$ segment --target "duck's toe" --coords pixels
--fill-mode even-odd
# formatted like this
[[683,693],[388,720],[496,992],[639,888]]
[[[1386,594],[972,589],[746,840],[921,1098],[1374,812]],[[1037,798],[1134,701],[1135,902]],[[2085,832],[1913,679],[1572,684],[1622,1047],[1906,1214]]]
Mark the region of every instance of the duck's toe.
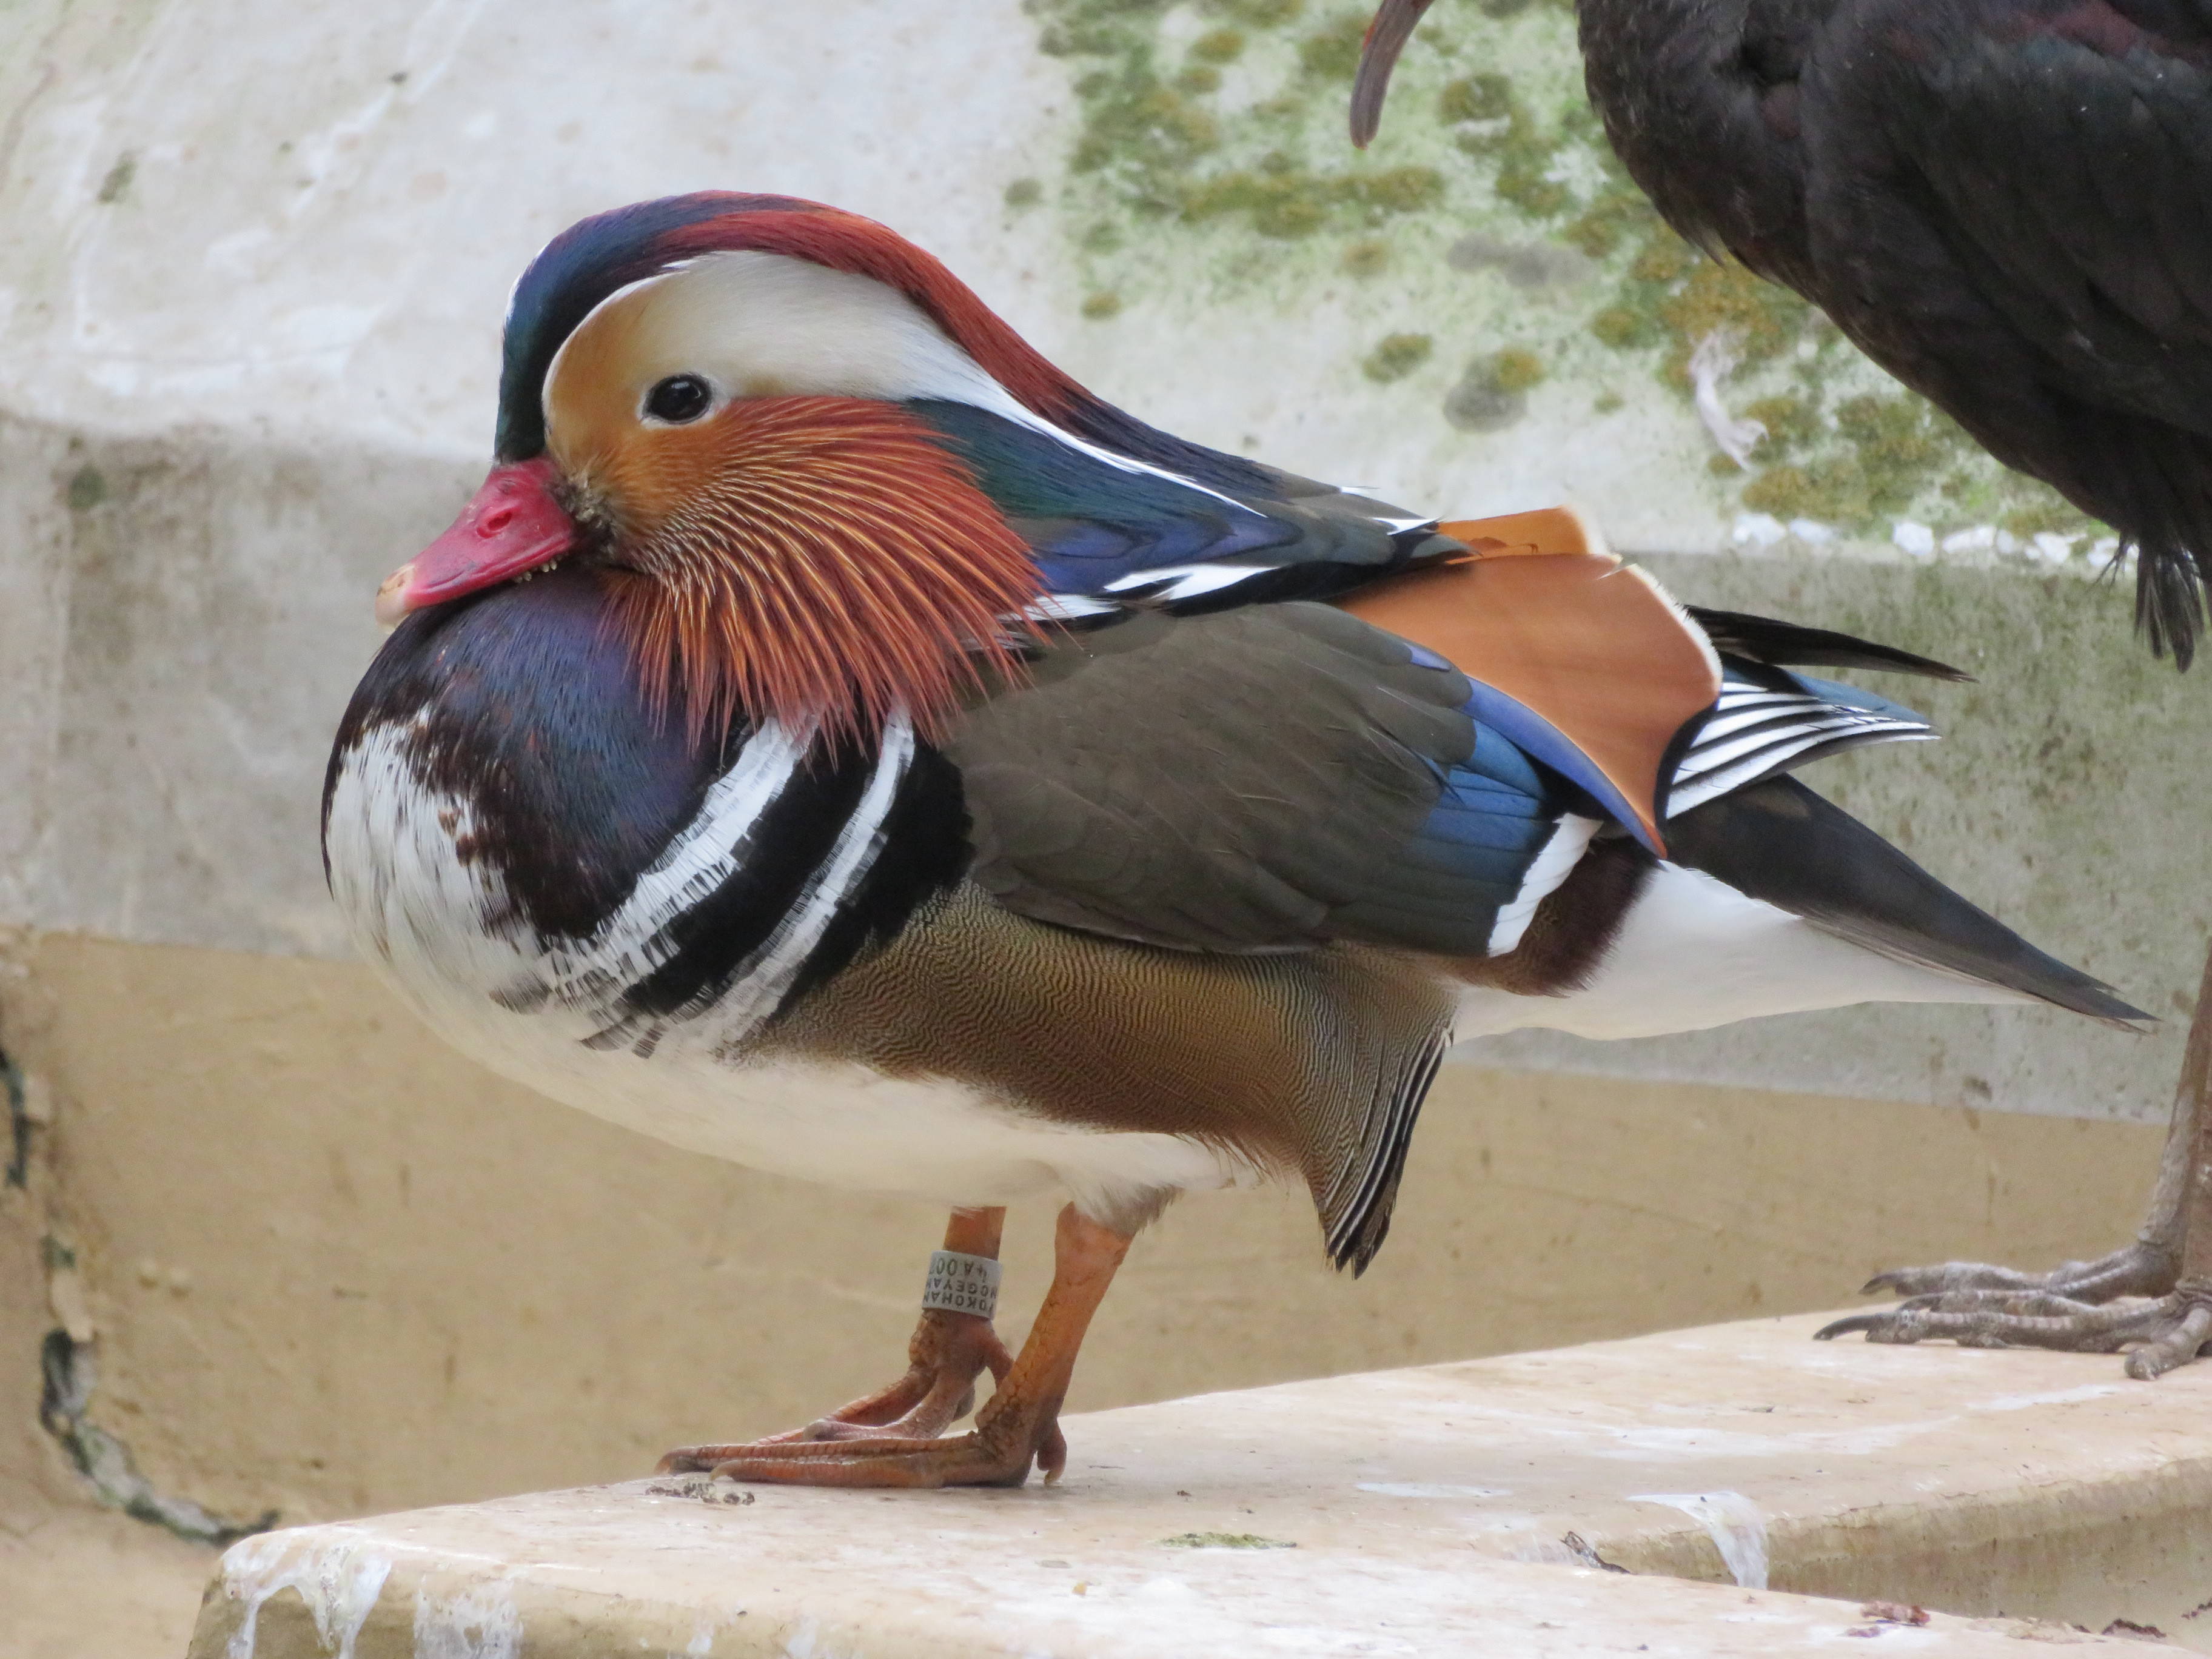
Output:
[[680,1447],[665,1455],[655,1470],[660,1474],[716,1470],[768,1449],[816,1446],[829,1443],[891,1441],[927,1443],[973,1409],[976,1381],[986,1370],[1002,1378],[1013,1363],[988,1318],[933,1309],[924,1311],[909,1346],[909,1369],[894,1383],[850,1402],[802,1427],[750,1442]]

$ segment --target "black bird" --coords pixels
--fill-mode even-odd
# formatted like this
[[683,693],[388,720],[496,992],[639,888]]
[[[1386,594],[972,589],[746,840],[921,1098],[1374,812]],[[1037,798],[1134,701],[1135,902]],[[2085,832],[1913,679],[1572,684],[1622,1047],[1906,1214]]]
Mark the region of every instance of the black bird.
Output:
[[[2138,557],[2137,623],[2154,652],[2190,665],[2212,575],[2212,0],[1576,0],[1589,94],[1623,163],[1672,228],[1712,256],[1726,253],[1819,306],[1870,358],[1945,410],[2003,464],[2045,480],[2083,511],[2112,525]],[[1362,146],[1375,133],[1392,64],[1431,0],[1385,0],[1370,27],[1352,102],[1352,137]]]

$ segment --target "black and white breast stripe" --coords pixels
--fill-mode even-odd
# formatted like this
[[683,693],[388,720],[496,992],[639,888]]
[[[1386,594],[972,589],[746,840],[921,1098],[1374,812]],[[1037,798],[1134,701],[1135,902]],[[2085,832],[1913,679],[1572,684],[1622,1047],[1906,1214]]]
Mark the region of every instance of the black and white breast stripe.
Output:
[[611,1017],[587,1045],[650,1054],[673,1024],[705,1019],[719,1047],[741,1043],[782,1007],[841,913],[858,897],[885,844],[886,828],[917,750],[912,726],[902,717],[887,726],[872,765],[809,766],[807,750],[772,723],[756,732],[664,855],[641,875],[629,899],[591,939],[548,952],[548,994],[563,1002],[605,1008]]
[[957,881],[968,860],[968,826],[957,772],[902,719],[890,722],[872,752],[799,743],[772,722],[750,733],[695,811],[593,925],[574,934],[543,927],[515,893],[533,874],[485,850],[504,844],[493,830],[503,803],[449,794],[427,776],[419,757],[426,722],[369,727],[341,760],[331,809],[333,887],[369,950],[434,1004],[456,990],[489,1016],[562,1012],[571,1039],[591,1049],[626,1049],[646,1057],[679,1032],[685,1048],[729,1060],[768,1023],[869,946],[894,936],[924,901]]

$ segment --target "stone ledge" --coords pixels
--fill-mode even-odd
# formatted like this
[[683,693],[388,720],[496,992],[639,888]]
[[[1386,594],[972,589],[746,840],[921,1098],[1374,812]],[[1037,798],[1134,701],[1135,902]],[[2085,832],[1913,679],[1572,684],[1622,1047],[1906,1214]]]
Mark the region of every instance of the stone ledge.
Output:
[[[2112,1358],[1812,1344],[1813,1317],[1714,1327],[1565,1350],[1218,1395],[1070,1419],[1067,1479],[1015,1492],[860,1494],[648,1480],[295,1529],[234,1547],[204,1604],[191,1659],[650,1654],[1218,1655],[1237,1645],[1297,1652],[1768,1654],[1856,1635],[1944,1653],[2010,1652],[2008,1638],[2086,1642],[2115,1619],[2159,1626],[2192,1646],[2212,1646],[2191,1614],[2212,1590],[2212,1370],[2186,1370],[2153,1386],[2127,1382]],[[1869,1597],[1945,1609],[1920,1628],[1869,1620]],[[1582,1564],[1570,1533],[1620,1574]]]

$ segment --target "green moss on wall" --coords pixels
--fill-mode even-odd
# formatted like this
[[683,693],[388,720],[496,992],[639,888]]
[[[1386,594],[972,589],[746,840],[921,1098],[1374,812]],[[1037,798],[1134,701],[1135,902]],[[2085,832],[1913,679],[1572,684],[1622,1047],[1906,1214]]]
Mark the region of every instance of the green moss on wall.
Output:
[[69,478],[64,493],[67,507],[73,513],[88,512],[106,501],[109,493],[108,482],[98,467],[88,463],[79,467]]
[[1304,0],[1206,0],[1201,9],[1210,15],[1224,16],[1254,27],[1275,28],[1297,20],[1304,11]]
[[1459,429],[1473,432],[1498,432],[1517,422],[1526,413],[1528,391],[1544,380],[1547,372],[1540,358],[1525,349],[1508,348],[1476,359],[1447,395],[1442,407],[1446,420]]
[[1401,380],[1428,360],[1433,353],[1434,341],[1431,335],[1408,332],[1388,335],[1362,362],[1363,371],[1370,380],[1386,384]]
[[1526,392],[1545,378],[1546,372],[1542,359],[1532,351],[1518,348],[1509,348],[1499,351],[1492,357],[1489,373],[1492,383],[1505,392]]
[[1362,278],[1377,276],[1389,268],[1390,262],[1389,244],[1378,239],[1364,239],[1346,247],[1340,264],[1342,270],[1350,275]]
[[[1413,373],[1432,350],[1471,353],[1438,414],[1459,430],[1491,431],[1522,417],[1530,386],[1548,375],[1596,382],[1599,413],[1639,403],[1693,422],[1692,356],[1717,334],[1734,362],[1717,395],[1766,429],[1745,469],[1721,456],[1702,477],[1716,507],[1811,520],[1886,540],[1895,520],[1910,517],[1942,532],[1975,523],[2078,537],[2093,527],[2042,486],[2004,472],[1932,409],[1869,364],[1821,315],[1788,291],[1705,257],[1668,230],[1613,156],[1582,93],[1571,0],[1438,0],[1401,62],[1382,137],[1369,154],[1353,151],[1344,133],[1349,84],[1371,7],[1287,0],[1027,0],[1043,51],[1068,61],[1079,117],[1059,206],[1090,276],[1086,316],[1152,295],[1267,297],[1297,316],[1340,277],[1362,277],[1360,313],[1381,324],[1346,340],[1346,368],[1385,383]],[[1438,289],[1434,272],[1473,240],[1498,257],[1449,260],[1460,286]],[[1387,315],[1389,295],[1419,293],[1401,319]]]
[[1306,35],[1298,44],[1298,61],[1304,76],[1336,86],[1348,85],[1356,70],[1370,15],[1356,11],[1338,11],[1321,28]]
[[1487,72],[1460,78],[1447,84],[1439,95],[1437,106],[1440,118],[1448,125],[1502,119],[1510,114],[1514,103],[1510,83],[1504,76]]

